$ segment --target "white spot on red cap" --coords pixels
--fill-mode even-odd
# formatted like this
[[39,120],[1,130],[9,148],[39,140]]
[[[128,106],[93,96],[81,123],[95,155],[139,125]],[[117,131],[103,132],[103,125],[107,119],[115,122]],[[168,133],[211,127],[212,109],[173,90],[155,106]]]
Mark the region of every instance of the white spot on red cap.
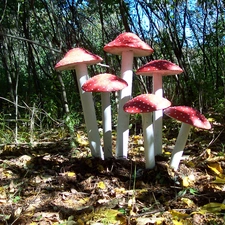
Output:
[[167,116],[171,117],[180,121],[191,125],[199,128],[206,129],[211,129],[211,125],[204,115],[203,115],[195,109],[191,107],[185,106],[173,106],[175,107],[170,107],[164,110],[164,112]]
[[151,75],[158,74],[163,76],[179,74],[183,72],[183,71],[180,67],[173,63],[169,61],[165,60],[153,60],[138,69],[136,72],[137,75],[148,75],[153,76]]
[[123,51],[133,51],[135,57],[145,56],[149,55],[153,53],[153,49],[147,44],[140,39],[136,34],[129,32],[124,32],[116,37],[115,39],[106,45],[104,47],[104,51],[108,52],[112,54],[121,55]]
[[109,92],[122,90],[124,88],[128,86],[127,82],[121,78],[118,77],[112,74],[104,73],[102,74],[100,74],[93,77],[88,80],[83,84],[82,89],[87,92]]
[[130,113],[147,113],[162,109],[169,107],[171,104],[172,103],[168,100],[164,98],[157,96],[153,94],[142,94],[132,99],[126,103],[124,105],[124,111]]

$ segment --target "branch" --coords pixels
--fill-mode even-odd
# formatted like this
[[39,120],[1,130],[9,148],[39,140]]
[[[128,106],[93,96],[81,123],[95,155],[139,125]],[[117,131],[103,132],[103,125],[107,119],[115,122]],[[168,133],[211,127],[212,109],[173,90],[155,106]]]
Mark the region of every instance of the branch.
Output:
[[[4,100],[14,105],[16,105],[16,103],[9,100],[5,98],[0,96],[0,99]],[[26,109],[25,108],[27,107],[22,106],[17,104],[18,107]]]
[[28,42],[34,44],[38,45],[44,48],[46,48],[53,51],[60,53],[61,53],[61,51],[50,47],[39,43],[39,42],[31,40],[26,38],[15,36],[8,34],[0,33],[0,35],[5,36],[7,37],[16,39]]
[[6,12],[7,4],[7,0],[5,2],[4,8],[1,19],[0,20],[0,24],[1,24],[4,18]]

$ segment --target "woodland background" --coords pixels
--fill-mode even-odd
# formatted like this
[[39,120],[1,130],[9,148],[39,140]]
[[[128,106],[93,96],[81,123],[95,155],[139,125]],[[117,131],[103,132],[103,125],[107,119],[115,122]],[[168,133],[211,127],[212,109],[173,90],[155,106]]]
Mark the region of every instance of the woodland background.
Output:
[[[225,101],[225,0],[217,0],[88,0],[1,0],[0,9],[0,224],[59,224],[63,225],[104,224],[135,224],[139,225],[154,224],[179,225],[224,224],[225,218],[225,173],[224,117]],[[175,143],[180,124],[168,118],[164,120],[163,133],[163,156],[157,157],[155,169],[146,171],[144,161],[143,138],[141,130],[141,116],[131,115],[131,124],[128,160],[100,160],[96,158],[89,158],[90,154],[89,144],[87,140],[79,94],[74,71],[55,72],[54,66],[72,47],[82,47],[102,57],[102,64],[88,67],[90,76],[104,72],[109,72],[120,76],[120,57],[103,52],[103,47],[124,31],[133,32],[154,49],[154,53],[148,57],[134,58],[134,70],[154,59],[166,59],[180,66],[184,72],[180,75],[163,77],[164,95],[174,105],[186,105],[194,107],[206,115],[213,127],[210,131],[192,130],[185,150],[186,160],[182,161],[178,172],[174,173],[168,166],[169,157]],[[151,77],[134,76],[133,96],[153,91]],[[99,127],[102,121],[100,94],[93,94]],[[112,106],[114,131],[117,121],[117,95],[112,95]],[[113,151],[115,148],[116,136],[113,130]]]
[[[17,126],[22,126],[28,124],[30,128],[44,129],[65,124],[73,126],[79,125],[83,120],[80,100],[75,77],[75,71],[57,72],[54,69],[55,64],[61,59],[68,50],[74,47],[82,47],[104,58],[103,65],[89,66],[90,76],[103,72],[110,72],[120,76],[120,57],[103,52],[103,47],[121,33],[126,31],[135,33],[155,50],[149,57],[135,58],[134,65],[134,72],[138,68],[151,60],[158,59],[166,59],[179,65],[185,71],[181,75],[165,77],[163,81],[165,97],[172,101],[173,105],[178,105],[182,104],[194,107],[203,113],[211,111],[215,113],[224,113],[225,95],[225,2],[221,0],[174,0],[145,0],[134,0],[130,1],[116,0],[92,0],[88,1],[80,0],[3,0],[0,7],[0,116],[2,131],[6,122],[13,130],[16,122]],[[133,94],[135,96],[141,93],[151,92],[151,78],[135,76]],[[100,95],[94,95],[98,119],[101,120],[101,112]],[[115,96],[111,99],[115,106]],[[116,115],[116,107],[114,107],[114,115]],[[68,122],[65,118],[70,118]]]

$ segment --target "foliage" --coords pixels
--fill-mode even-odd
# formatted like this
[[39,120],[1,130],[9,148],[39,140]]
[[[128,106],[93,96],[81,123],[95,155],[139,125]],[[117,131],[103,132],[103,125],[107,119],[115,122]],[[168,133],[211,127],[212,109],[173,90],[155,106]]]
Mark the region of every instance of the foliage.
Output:
[[[165,77],[164,89],[165,95],[176,104],[182,104],[191,105],[203,111],[215,106],[221,112],[224,108],[224,75],[223,65],[225,49],[224,28],[224,7],[223,2],[213,1],[209,3],[205,1],[190,2],[180,1],[134,1],[103,0],[93,1],[60,1],[56,0],[46,1],[6,1],[0,6],[1,16],[1,26],[0,35],[1,39],[0,58],[0,82],[1,96],[13,101],[18,94],[19,101],[32,106],[33,102],[55,119],[63,118],[66,112],[63,105],[65,101],[62,92],[62,85],[65,86],[69,108],[74,112],[81,112],[78,91],[74,72],[63,72],[62,77],[62,82],[59,81],[59,75],[54,70],[55,63],[72,47],[83,47],[103,57],[105,62],[110,67],[90,66],[89,71],[91,76],[101,72],[110,72],[120,75],[120,57],[107,54],[103,51],[104,45],[115,38],[120,32],[129,31],[136,33],[156,51],[151,56],[135,59],[134,70],[150,60],[164,58],[179,64],[185,72],[177,77]],[[151,80],[144,78],[147,87],[143,89],[143,80],[135,79],[136,84],[132,94],[145,93],[146,89],[151,91]],[[0,109],[6,113],[10,113],[7,105],[0,99]],[[100,114],[100,103],[96,107]],[[46,119],[44,126],[48,124]],[[18,80],[18,90],[16,89]]]

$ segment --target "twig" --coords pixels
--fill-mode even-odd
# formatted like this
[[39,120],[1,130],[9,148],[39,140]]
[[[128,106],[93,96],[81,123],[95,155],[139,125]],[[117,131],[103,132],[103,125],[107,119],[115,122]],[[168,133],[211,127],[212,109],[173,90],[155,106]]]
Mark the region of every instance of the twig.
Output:
[[212,139],[208,145],[208,147],[211,146],[215,141],[216,143],[216,141],[224,130],[224,127],[217,136],[216,138]]
[[41,47],[46,48],[53,51],[60,53],[61,53],[61,51],[50,47],[39,43],[40,42],[34,41],[26,38],[10,35],[11,34],[0,33],[0,35],[5,36],[7,37],[16,39],[28,42],[34,44],[41,46]]
[[7,0],[5,0],[5,3],[3,12],[0,20],[0,24],[1,24],[4,18],[7,6]]
[[103,67],[111,68],[110,67],[110,66],[105,64],[99,63],[96,64]]
[[[31,113],[31,114],[34,112],[33,109],[34,111],[33,107],[29,107],[23,100],[23,104],[26,106],[22,106],[15,102],[13,102],[10,100],[6,98],[0,96],[0,99],[4,100],[14,105],[15,106],[25,109],[28,109]],[[59,123],[60,122],[56,120],[51,117],[45,110],[41,109],[40,109],[39,113],[44,115],[49,118],[58,125]],[[36,114],[36,118],[40,121],[40,120]]]
[[165,211],[165,209],[163,206],[162,208],[156,209],[146,212],[141,213],[134,215],[131,216],[131,218],[134,217],[140,217],[145,216],[151,214],[155,214],[156,213]]
[[[0,99],[7,101],[12,104],[15,105],[16,105],[16,103],[9,100],[5,98],[0,96]],[[22,106],[18,104],[17,103],[17,107],[24,108],[25,109],[27,107]]]

